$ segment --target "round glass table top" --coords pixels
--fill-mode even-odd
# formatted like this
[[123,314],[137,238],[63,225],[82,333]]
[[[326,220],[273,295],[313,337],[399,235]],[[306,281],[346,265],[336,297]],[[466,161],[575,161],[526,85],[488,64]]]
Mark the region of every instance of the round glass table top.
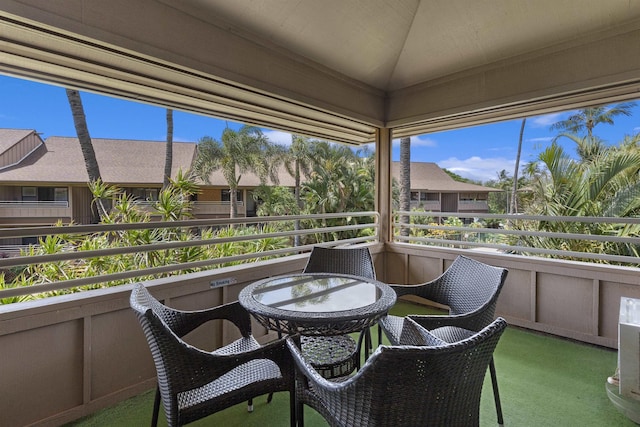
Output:
[[359,278],[343,276],[293,275],[264,281],[252,289],[251,295],[256,301],[267,306],[284,310],[310,312],[332,312],[356,309],[373,304],[379,299],[380,292],[376,284],[365,281]]
[[264,279],[247,286],[240,293],[238,298],[241,305],[267,328],[288,333],[301,333],[309,335],[336,335],[360,331],[370,326],[387,313],[396,301],[396,294],[390,286],[378,281],[357,276],[323,273],[299,273]]

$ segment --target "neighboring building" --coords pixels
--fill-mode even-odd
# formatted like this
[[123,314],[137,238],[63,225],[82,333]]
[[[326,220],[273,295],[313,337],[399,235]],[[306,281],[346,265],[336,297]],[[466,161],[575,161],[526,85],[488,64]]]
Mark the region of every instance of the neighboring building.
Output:
[[[0,161],[3,166],[0,170],[0,226],[17,226],[50,225],[60,220],[64,223],[72,222],[83,224],[92,223],[91,203],[92,197],[87,186],[88,178],[82,153],[77,138],[65,137],[50,137],[43,142],[34,130],[21,131],[0,129]],[[102,178],[105,183],[117,185],[144,200],[157,198],[157,192],[162,186],[165,154],[165,144],[156,142],[92,138],[93,144]],[[195,143],[174,143],[172,177],[181,169],[186,170],[192,163],[195,153]],[[27,153],[17,158],[9,151]],[[3,162],[5,155],[13,160]]]
[[[91,194],[87,186],[88,176],[78,140],[74,137],[50,137],[43,141],[35,130],[0,129],[0,226],[21,226],[50,225],[56,222],[86,224],[92,222]],[[92,138],[93,145],[103,181],[121,188],[137,197],[141,202],[157,200],[163,179],[165,155],[165,143],[161,141],[124,140]],[[496,189],[455,181],[434,163],[411,162],[411,206],[430,211],[455,212],[488,212],[487,194]],[[196,218],[228,217],[229,213],[229,189],[221,171],[211,173],[209,185],[199,182],[200,192],[195,198],[193,213]],[[238,195],[240,216],[255,216],[255,204],[251,192],[261,184],[255,173],[242,174]],[[181,170],[186,171],[191,167],[196,154],[196,143],[173,142],[172,178]],[[294,188],[294,179],[282,168],[279,178],[279,185]],[[393,177],[399,178],[399,162],[392,164]]]
[[[501,190],[484,186],[456,181],[436,164],[429,162],[411,162],[410,170],[411,190],[411,208],[417,208],[435,212],[488,213],[488,193],[493,192],[500,192]],[[392,175],[399,183],[400,171],[400,162],[392,162]]]
[[[0,129],[0,226],[23,226],[50,225],[56,222],[86,224],[92,222],[91,194],[87,186],[88,176],[78,140],[74,137],[50,137],[43,141],[35,130]],[[166,145],[164,141],[150,141],[91,138],[103,181],[119,187],[138,198],[141,202],[157,200],[163,180]],[[229,195],[228,186],[220,170],[210,175],[210,186],[198,181],[201,191],[195,198],[193,213],[198,218],[229,217]],[[239,189],[239,216],[255,214],[255,205],[250,191],[260,185],[257,175],[249,173],[242,176]],[[191,167],[196,154],[196,143],[173,142],[173,152],[172,179],[180,170],[187,171]],[[294,180],[284,171],[280,178],[280,185],[294,187]]]

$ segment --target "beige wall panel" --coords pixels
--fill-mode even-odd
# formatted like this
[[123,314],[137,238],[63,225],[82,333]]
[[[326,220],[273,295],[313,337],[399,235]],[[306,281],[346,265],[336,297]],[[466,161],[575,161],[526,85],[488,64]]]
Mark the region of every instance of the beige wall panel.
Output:
[[4,426],[20,426],[46,418],[82,404],[82,381],[83,366],[82,362],[83,336],[82,320],[76,320],[3,336],[0,348],[0,388],[3,392],[0,401],[0,424]]
[[556,275],[544,273],[538,273],[537,280],[537,319],[539,323],[587,334],[591,332],[594,317],[593,308],[593,300],[594,296],[592,291],[593,283],[592,279]]
[[531,272],[510,268],[506,280],[499,297],[496,309],[496,314],[503,316],[507,315],[526,320],[531,320],[532,316],[531,309],[532,305],[531,296]]
[[421,256],[410,255],[408,261],[408,284],[417,284],[432,280],[442,274],[441,261],[437,259],[420,257]]
[[[404,283],[404,272],[405,268],[404,263],[405,255],[398,253],[387,253],[383,256],[385,257],[383,278],[385,282],[390,283]],[[379,270],[376,274],[380,275]]]
[[[208,322],[184,337],[185,341],[195,346],[206,350],[211,351],[223,345],[223,329],[226,324],[229,329],[234,329],[229,322],[218,321]],[[223,304],[222,297],[222,289],[215,289],[187,295],[177,298],[172,298],[168,304],[172,307],[185,310],[202,310],[218,306]],[[234,334],[234,339],[239,337],[239,334]]]
[[[91,353],[91,398],[96,399],[136,384],[143,380],[155,377],[156,373],[148,346],[138,322],[132,310],[128,309],[110,312],[94,316],[91,325],[92,344]],[[114,330],[119,332],[113,335]]]
[[[600,305],[599,309],[601,322],[600,327],[600,334],[607,337],[617,340],[618,336],[618,323],[620,303],[620,297],[627,297],[640,299],[640,287],[632,285],[626,285],[618,283],[606,281],[602,281],[600,285]],[[615,312],[615,316],[610,314]]]

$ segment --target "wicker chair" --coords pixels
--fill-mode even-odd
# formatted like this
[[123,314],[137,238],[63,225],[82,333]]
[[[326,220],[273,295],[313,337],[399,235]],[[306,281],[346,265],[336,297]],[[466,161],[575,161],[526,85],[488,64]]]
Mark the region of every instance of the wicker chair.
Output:
[[[451,265],[441,276],[429,282],[418,285],[391,285],[399,297],[405,295],[416,295],[449,307],[449,315],[409,315],[412,319],[438,337],[448,342],[454,342],[465,338],[489,324],[494,320],[497,300],[508,272],[506,269],[491,266],[463,256],[458,256]],[[398,344],[403,324],[403,318],[389,315],[383,318],[379,323],[392,344]],[[503,426],[503,419],[494,362],[492,358],[489,365],[494,393],[498,424]]]
[[[343,335],[328,337],[301,337],[301,348],[306,357],[320,374],[326,378],[334,378],[347,375],[360,366],[360,349],[364,340],[365,350],[367,358],[371,343],[369,329],[365,329],[361,334],[358,344],[350,335]],[[304,271],[306,273],[328,273],[347,274],[376,279],[375,271],[371,255],[368,248],[328,248],[317,246],[313,248]]]
[[[259,395],[281,391],[290,391],[290,406],[291,425],[295,427],[294,372],[291,356],[283,339],[261,346],[251,335],[250,315],[236,302],[201,311],[183,311],[173,309],[162,304],[151,295],[142,284],[136,284],[130,298],[130,304],[140,322],[151,351],[156,366],[159,392],[156,396],[152,425],[156,426],[161,395],[168,426],[178,426],[187,424],[244,401],[249,401]],[[242,337],[230,344],[210,353],[199,349],[185,342],[180,338],[209,320],[223,319],[233,322],[241,332]]]
[[[305,360],[292,338],[288,338],[288,345],[294,357],[298,377],[296,383],[297,417],[299,426],[304,426],[303,405],[307,405],[319,412],[331,426],[431,426],[478,426],[481,391],[487,368],[500,337],[506,326],[504,319],[500,318],[467,339],[454,343],[440,343],[434,338],[436,346],[422,345],[380,346],[355,375],[343,382],[336,383],[323,378]],[[422,344],[435,343],[431,341]]]

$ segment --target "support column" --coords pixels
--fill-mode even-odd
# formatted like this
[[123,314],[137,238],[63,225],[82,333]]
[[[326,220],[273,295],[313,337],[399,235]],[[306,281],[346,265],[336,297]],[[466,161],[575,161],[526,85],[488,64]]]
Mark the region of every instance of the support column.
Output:
[[379,234],[379,242],[384,243],[391,241],[392,201],[391,153],[392,137],[390,128],[378,128],[376,138],[376,206],[375,206],[380,215]]

